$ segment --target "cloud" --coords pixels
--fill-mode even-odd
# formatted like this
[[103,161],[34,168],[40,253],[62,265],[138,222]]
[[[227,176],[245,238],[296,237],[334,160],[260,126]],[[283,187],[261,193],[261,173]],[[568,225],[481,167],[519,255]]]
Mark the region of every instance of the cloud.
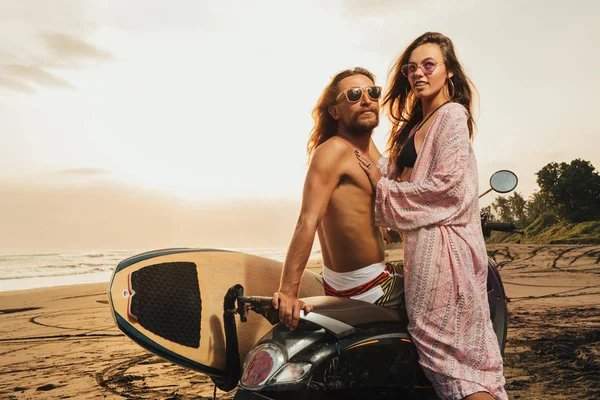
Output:
[[[59,32],[45,33],[38,34],[38,36],[47,52],[44,56],[35,56],[27,63],[16,63],[0,65],[0,86],[11,90],[27,93],[35,93],[34,85],[53,88],[66,89],[76,89],[73,84],[51,72],[50,69],[57,66],[71,68],[81,67],[83,61],[105,62],[115,58],[109,51],[101,49],[84,40],[73,35]],[[19,57],[12,57],[13,61]]]
[[[75,87],[65,80],[58,77],[40,67],[13,64],[2,66],[2,70],[5,75],[27,81],[33,82],[39,85],[51,87],[75,89],[73,88]],[[24,82],[23,85],[27,86]]]
[[52,3],[38,2],[0,2],[0,14],[3,20],[0,29],[0,89],[30,94],[35,93],[37,88],[42,87],[57,89],[75,89],[73,83],[56,71],[57,68],[65,69],[84,68],[88,65],[109,61],[115,58],[111,52],[92,43],[89,38],[97,31],[99,25],[92,19],[85,5],[71,0],[61,0]]
[[89,59],[104,61],[113,59],[114,57],[109,51],[103,50],[81,39],[71,35],[63,33],[44,33],[39,35],[42,40],[54,54],[62,58],[67,58],[72,60]]
[[0,75],[0,88],[8,89],[9,90],[27,93],[34,93],[35,89],[23,82],[17,79],[10,77]]
[[237,247],[282,248],[287,245],[292,234],[300,207],[299,202],[276,199],[260,201],[253,200],[223,201],[208,203],[178,201],[167,194],[136,189],[112,181],[97,185],[68,186],[45,183],[4,181],[0,179],[0,220],[3,228],[0,232],[0,252],[71,251],[93,249],[109,249],[116,250],[176,247]]
[[60,172],[62,175],[77,176],[92,176],[105,175],[109,174],[109,171],[103,169],[93,168],[72,168],[74,169],[69,169],[63,170]]
[[349,16],[360,17],[364,17],[365,15],[384,14],[388,13],[392,10],[398,10],[398,9],[406,11],[408,9],[416,7],[416,3],[412,1],[392,0],[374,0],[367,2],[360,0],[346,0],[341,5],[343,13]]

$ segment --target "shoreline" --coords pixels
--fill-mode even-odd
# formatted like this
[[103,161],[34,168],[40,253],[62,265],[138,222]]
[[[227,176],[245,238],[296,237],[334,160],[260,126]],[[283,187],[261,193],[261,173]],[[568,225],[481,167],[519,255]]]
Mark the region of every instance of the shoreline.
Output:
[[[13,279],[4,281],[0,281],[0,293],[19,292],[25,290],[44,289],[48,288],[83,285],[89,284],[104,283],[108,284],[108,283],[112,274],[111,270],[106,272],[91,272],[86,274],[45,277],[30,277],[18,279]],[[17,289],[7,288],[13,282],[18,281],[21,285],[25,284],[25,287],[15,288]],[[30,282],[36,286],[26,285]]]
[[[121,261],[148,251],[120,251],[106,250],[92,253],[88,252],[57,252],[12,254],[0,255],[0,293],[12,291],[92,283],[109,282],[114,270]],[[222,250],[251,254],[283,262],[287,249],[273,248],[240,248],[236,249],[224,248]],[[309,260],[309,268],[312,263],[320,261],[320,249],[311,252]]]

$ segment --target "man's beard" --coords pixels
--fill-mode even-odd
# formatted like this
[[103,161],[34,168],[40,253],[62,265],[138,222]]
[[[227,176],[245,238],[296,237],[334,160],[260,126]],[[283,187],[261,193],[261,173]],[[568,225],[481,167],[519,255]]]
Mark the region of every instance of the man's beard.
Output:
[[376,118],[365,121],[359,121],[359,118],[362,113],[362,111],[354,115],[348,125],[344,126],[347,132],[356,136],[361,136],[367,134],[371,134],[374,128],[378,126],[379,122],[379,116],[378,112],[374,111],[373,112]]

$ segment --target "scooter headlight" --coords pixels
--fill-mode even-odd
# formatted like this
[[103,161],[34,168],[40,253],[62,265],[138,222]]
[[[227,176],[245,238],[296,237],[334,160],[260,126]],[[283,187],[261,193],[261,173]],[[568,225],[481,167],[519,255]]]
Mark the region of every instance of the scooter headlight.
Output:
[[312,364],[308,363],[298,362],[300,363],[288,363],[272,378],[271,382],[276,384],[297,383],[311,370]]
[[254,348],[246,357],[243,367],[243,372],[241,380],[242,386],[248,389],[258,389],[264,386],[273,375],[285,364],[287,358],[281,347],[272,343],[265,343]]

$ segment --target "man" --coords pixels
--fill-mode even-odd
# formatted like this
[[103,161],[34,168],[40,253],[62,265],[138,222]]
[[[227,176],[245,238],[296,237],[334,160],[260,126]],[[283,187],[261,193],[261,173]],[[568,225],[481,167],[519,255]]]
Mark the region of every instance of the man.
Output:
[[379,229],[373,225],[373,191],[368,178],[356,161],[355,150],[368,154],[373,161],[381,157],[371,138],[373,130],[379,123],[379,100],[382,88],[375,86],[373,75],[363,67],[339,72],[325,89],[313,111],[315,123],[308,145],[310,163],[304,186],[301,212],[284,263],[279,290],[273,296],[273,306],[279,310],[281,320],[292,330],[297,326],[300,310],[310,311],[311,307],[297,298],[301,278],[310,254],[316,231],[319,238],[324,263],[323,275],[326,294],[357,299],[384,306],[398,305],[402,282],[389,264],[385,265],[382,236]]

